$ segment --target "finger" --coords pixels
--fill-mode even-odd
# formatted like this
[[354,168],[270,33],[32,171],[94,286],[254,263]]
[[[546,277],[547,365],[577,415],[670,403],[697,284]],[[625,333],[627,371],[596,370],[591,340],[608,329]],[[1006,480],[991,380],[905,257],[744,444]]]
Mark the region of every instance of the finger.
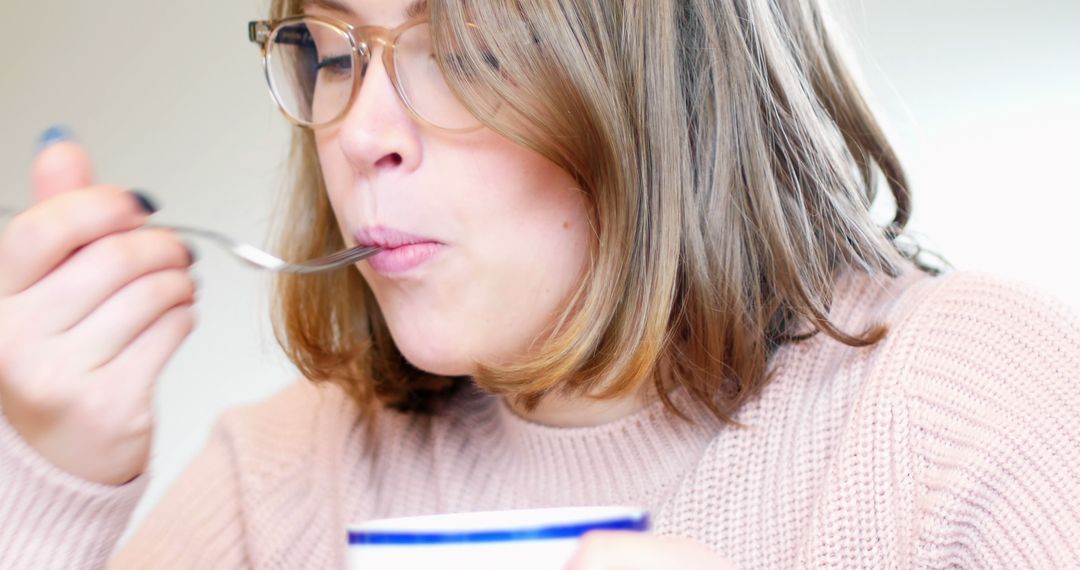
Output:
[[136,338],[114,359],[98,370],[118,382],[113,388],[129,395],[143,394],[146,399],[143,403],[147,406],[151,406],[152,388],[147,382],[156,379],[183,342],[192,332],[196,324],[196,317],[194,309],[191,305],[185,304],[171,308]]
[[30,312],[37,315],[35,329],[46,334],[64,332],[84,319],[116,292],[139,277],[167,269],[183,269],[191,265],[193,257],[186,245],[171,230],[157,229],[141,229],[110,235],[91,243],[74,254],[35,285],[21,294],[23,305],[36,308]]
[[110,234],[133,229],[144,224],[153,207],[137,194],[124,191],[117,187],[99,186],[82,191],[63,194],[29,209],[14,218],[0,236],[0,296],[15,294],[34,284],[80,247]]
[[93,171],[90,159],[83,146],[71,140],[70,134],[61,127],[52,127],[43,134],[41,142],[42,148],[35,158],[32,168],[32,180],[35,202],[43,201],[59,194],[88,187],[93,184]]
[[66,344],[71,347],[68,358],[75,359],[79,368],[85,370],[95,369],[112,360],[145,330],[173,307],[194,302],[195,284],[187,270],[170,269],[153,273],[139,278],[114,294],[86,318],[64,334]]

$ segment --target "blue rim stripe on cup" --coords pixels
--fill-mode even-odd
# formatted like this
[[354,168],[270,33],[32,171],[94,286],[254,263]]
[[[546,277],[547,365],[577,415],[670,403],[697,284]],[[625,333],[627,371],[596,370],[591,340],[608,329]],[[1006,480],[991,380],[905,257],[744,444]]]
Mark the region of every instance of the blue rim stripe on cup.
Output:
[[528,529],[461,532],[398,532],[376,531],[349,531],[349,545],[408,545],[472,543],[491,543],[530,540],[548,540],[577,538],[589,531],[596,530],[618,530],[643,532],[649,530],[649,516],[645,515],[639,518],[626,518],[569,525],[559,525]]

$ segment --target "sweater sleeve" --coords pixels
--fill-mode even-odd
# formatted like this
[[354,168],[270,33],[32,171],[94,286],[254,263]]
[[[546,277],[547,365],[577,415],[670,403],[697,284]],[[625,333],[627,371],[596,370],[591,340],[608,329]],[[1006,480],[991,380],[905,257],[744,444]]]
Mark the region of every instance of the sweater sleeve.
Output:
[[949,276],[922,308],[911,331],[916,349],[908,383],[916,491],[916,554],[921,568],[1080,568],[1080,421],[1080,320],[1068,307],[1028,287],[974,272]]
[[163,496],[128,542],[122,546],[107,566],[111,569],[145,569],[246,568],[252,567],[247,556],[235,451],[229,426],[230,412],[226,413],[215,425],[206,446]]
[[123,486],[94,485],[60,470],[35,453],[6,422],[0,422],[0,568],[69,569],[117,568],[122,569],[248,567],[244,545],[235,470],[226,415],[216,423],[207,445],[171,487],[129,541],[109,560],[151,476],[147,472]]
[[145,473],[124,485],[115,486],[98,484],[86,481],[57,468],[31,448],[0,413],[0,568],[102,568],[126,526],[148,483],[150,475]]

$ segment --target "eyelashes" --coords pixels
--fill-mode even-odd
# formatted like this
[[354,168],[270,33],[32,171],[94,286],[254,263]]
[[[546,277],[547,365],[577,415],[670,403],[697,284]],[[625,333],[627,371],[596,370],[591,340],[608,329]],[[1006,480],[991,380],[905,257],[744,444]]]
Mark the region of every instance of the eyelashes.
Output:
[[320,72],[326,70],[336,75],[350,75],[353,68],[353,58],[349,55],[328,57],[320,60],[316,66],[316,70]]

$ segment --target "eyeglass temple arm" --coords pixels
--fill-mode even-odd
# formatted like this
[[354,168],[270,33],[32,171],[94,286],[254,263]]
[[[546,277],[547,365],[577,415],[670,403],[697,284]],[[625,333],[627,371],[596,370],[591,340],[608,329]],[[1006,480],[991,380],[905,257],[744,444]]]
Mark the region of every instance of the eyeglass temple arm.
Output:
[[272,28],[272,23],[268,21],[252,21],[248,23],[248,35],[250,41],[264,47],[269,39]]
[[[311,34],[306,28],[296,27],[287,27],[278,31],[275,37],[275,44],[306,46],[315,45]],[[271,34],[275,25],[273,21],[253,21],[248,23],[248,33],[250,41],[257,44],[265,50]]]

